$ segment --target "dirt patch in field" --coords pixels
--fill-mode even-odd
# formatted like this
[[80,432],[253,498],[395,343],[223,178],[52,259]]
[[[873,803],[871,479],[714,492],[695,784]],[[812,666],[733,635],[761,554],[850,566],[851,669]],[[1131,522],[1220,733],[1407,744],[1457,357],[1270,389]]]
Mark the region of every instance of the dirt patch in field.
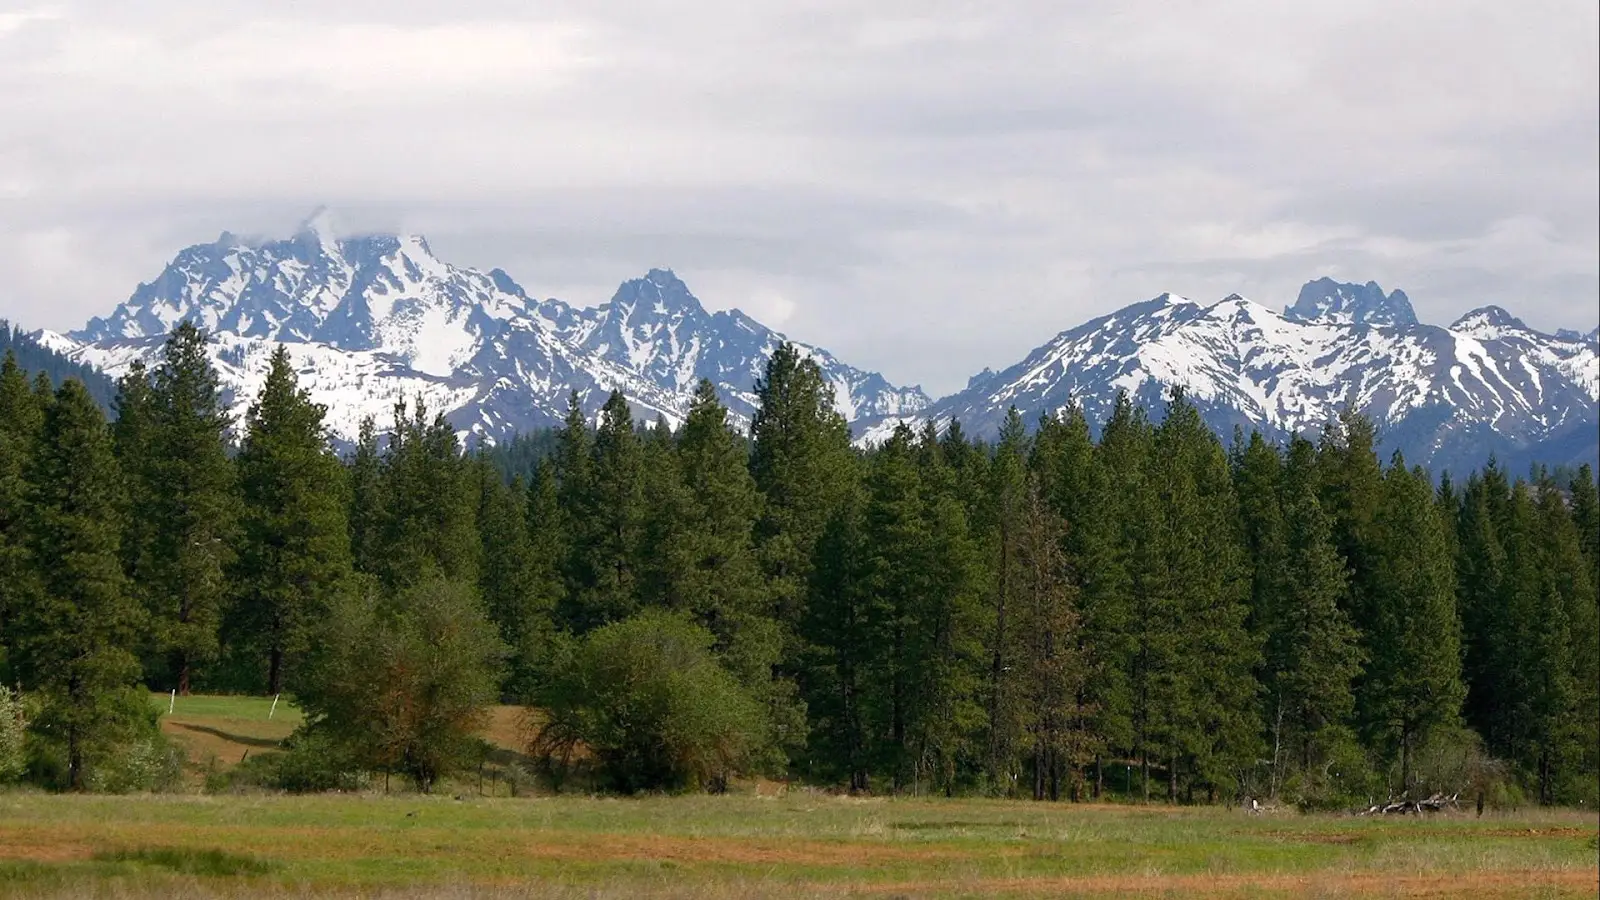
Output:
[[1064,807],[1074,813],[1127,813],[1169,816],[1189,815],[1207,808],[1199,807],[1170,806],[1163,803],[1153,802],[1149,804],[1131,803],[1079,802]]
[[1305,843],[1336,845],[1350,845],[1370,841],[1373,836],[1369,834],[1345,832],[1271,832],[1267,831],[1259,832],[1236,830],[1232,834],[1257,839],[1275,839]]
[[0,861],[10,862],[19,861],[53,863],[77,861],[91,858],[92,850],[88,846],[76,844],[41,844],[12,841],[9,836],[0,836]]
[[1119,896],[1192,896],[1215,897],[1266,892],[1295,896],[1374,896],[1416,898],[1470,897],[1523,897],[1532,889],[1549,889],[1593,892],[1600,887],[1600,872],[1579,870],[1533,870],[1517,872],[1403,874],[1327,872],[1289,875],[1243,875],[1221,874],[1185,875],[1116,875],[911,882],[856,888],[860,893],[916,896],[922,894],[958,891],[1029,896],[1088,895]]
[[[666,835],[596,834],[575,842],[570,833],[562,833],[557,840],[526,845],[521,852],[534,858],[601,862],[629,860],[692,863],[811,865],[851,867],[970,858],[972,852],[952,848],[930,847],[909,847],[856,843],[834,843],[804,840],[682,837]],[[999,855],[994,849],[985,849],[985,856]]]
[[1476,836],[1509,837],[1572,838],[1583,838],[1593,836],[1597,833],[1595,829],[1589,829],[1577,827],[1547,827],[1549,828],[1496,829],[1470,832]]

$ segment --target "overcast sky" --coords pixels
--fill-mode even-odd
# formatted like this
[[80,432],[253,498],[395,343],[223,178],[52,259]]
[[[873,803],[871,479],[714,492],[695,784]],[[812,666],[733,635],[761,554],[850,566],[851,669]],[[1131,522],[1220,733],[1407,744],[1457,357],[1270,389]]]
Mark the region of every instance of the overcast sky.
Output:
[[1235,291],[1280,309],[1306,280],[1323,275],[1405,288],[1423,319],[1444,322],[1479,304],[1501,303],[1537,327],[1594,327],[1600,305],[1600,5],[1591,0],[1208,2],[700,2],[696,0],[593,2],[98,0],[39,4],[0,0],[0,315],[28,327],[70,328],[112,308],[183,246],[232,232],[284,236],[316,205],[331,205],[345,230],[420,230],[447,261],[507,270],[532,293],[592,305],[653,265],[674,268],[709,307],[736,307],[857,364],[944,394],[983,366],[1003,367],[1067,326],[1167,290],[1209,302]]

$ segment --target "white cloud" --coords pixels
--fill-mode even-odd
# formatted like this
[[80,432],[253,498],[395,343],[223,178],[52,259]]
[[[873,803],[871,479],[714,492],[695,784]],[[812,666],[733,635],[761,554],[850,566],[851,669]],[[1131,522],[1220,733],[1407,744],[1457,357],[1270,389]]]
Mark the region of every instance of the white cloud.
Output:
[[1446,319],[1482,302],[1502,302],[1539,327],[1592,326],[1599,297],[1600,6],[1552,0],[1513,4],[1480,0],[1058,4],[1021,0],[886,0],[863,9],[841,0],[746,5],[732,0],[425,4],[415,0],[354,0],[264,7],[244,0],[84,0],[32,12],[0,14],[0,316],[69,328],[118,302],[180,247],[222,231],[282,233],[320,202],[336,206],[350,227],[421,229],[443,255],[469,264],[503,266],[536,293],[595,303],[649,266],[673,266],[712,307],[738,306],[896,380],[951,390],[984,365],[1005,365],[1061,328],[1168,288],[1201,299],[1239,291],[1269,304],[1288,302],[1304,280],[1329,272],[1407,289],[1423,315]]

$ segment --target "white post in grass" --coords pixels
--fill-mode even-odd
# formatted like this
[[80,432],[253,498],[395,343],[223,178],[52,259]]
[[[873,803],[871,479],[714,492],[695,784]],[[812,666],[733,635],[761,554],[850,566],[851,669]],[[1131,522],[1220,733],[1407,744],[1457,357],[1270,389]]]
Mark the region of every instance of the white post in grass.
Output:
[[268,720],[271,720],[275,711],[275,709],[281,694],[276,694],[269,710]]
[[171,715],[175,708],[175,702],[176,692],[173,688],[169,702],[169,715]]

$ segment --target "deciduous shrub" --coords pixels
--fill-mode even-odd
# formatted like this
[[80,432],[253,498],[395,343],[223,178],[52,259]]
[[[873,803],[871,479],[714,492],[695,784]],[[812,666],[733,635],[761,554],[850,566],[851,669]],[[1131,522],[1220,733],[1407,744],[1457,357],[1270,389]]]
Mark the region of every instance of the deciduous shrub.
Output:
[[542,700],[549,717],[533,742],[532,753],[556,771],[568,768],[583,748],[591,755],[598,776],[608,787],[625,792],[662,789],[705,789],[724,785],[729,777],[747,772],[771,741],[764,709],[719,662],[712,651],[714,635],[681,615],[652,609],[624,621],[599,628],[560,655]]
[[506,650],[474,589],[459,582],[429,580],[389,598],[363,593],[337,606],[321,639],[326,650],[314,663],[314,672],[297,698],[309,719],[308,733],[325,739],[365,770],[403,774],[425,793],[441,778],[476,760],[476,733],[483,727],[488,706],[496,701]]

